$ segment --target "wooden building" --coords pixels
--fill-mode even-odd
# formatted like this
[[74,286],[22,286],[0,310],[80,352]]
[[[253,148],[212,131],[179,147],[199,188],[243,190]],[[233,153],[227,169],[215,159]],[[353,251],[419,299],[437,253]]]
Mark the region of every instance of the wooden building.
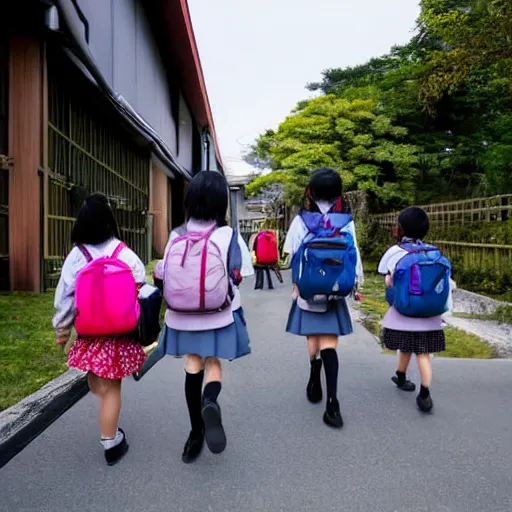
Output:
[[186,0],[6,0],[0,21],[0,289],[38,291],[55,286],[64,257],[70,249],[70,235],[75,215],[87,194],[100,191],[108,196],[113,207],[124,239],[145,261],[163,252],[170,228],[184,221],[183,198],[186,185],[196,172],[207,169],[223,171],[205,85]]

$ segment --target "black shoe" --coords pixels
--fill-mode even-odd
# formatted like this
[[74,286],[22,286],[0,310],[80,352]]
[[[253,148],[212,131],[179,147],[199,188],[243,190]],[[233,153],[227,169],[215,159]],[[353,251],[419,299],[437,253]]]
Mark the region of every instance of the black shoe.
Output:
[[343,420],[340,411],[339,403],[337,399],[327,403],[326,411],[325,412],[323,418],[324,423],[334,428],[342,428],[343,424]]
[[391,379],[396,385],[398,388],[404,391],[411,392],[415,391],[416,387],[414,383],[407,379],[406,379],[402,385],[399,384],[399,381],[397,376],[393,376]]
[[196,433],[191,431],[186,443],[184,449],[182,456],[182,461],[187,464],[195,461],[201,453],[204,442],[204,432]]
[[129,448],[124,431],[121,429],[117,429],[123,434],[123,440],[117,445],[109,449],[105,450],[105,459],[108,465],[112,466],[119,462],[126,454]]
[[426,397],[421,397],[419,394],[416,401],[419,408],[422,412],[428,413],[431,411],[433,407],[433,403],[432,399],[430,395]]
[[208,447],[212,453],[219,454],[225,450],[227,444],[226,437],[222,423],[220,407],[216,402],[206,401],[205,400],[202,411],[202,415],[205,427],[205,439]]
[[310,377],[309,381],[307,385],[307,396],[308,400],[312,403],[319,403],[322,399],[321,375],[322,363],[322,359],[317,359],[311,362]]

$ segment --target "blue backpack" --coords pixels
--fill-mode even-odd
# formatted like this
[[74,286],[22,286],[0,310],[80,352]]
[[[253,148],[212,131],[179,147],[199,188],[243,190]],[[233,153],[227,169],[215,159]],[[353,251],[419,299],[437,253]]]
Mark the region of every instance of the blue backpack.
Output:
[[298,287],[302,298],[308,301],[341,297],[346,297],[353,291],[356,279],[357,253],[353,237],[350,233],[343,230],[352,220],[351,215],[338,213],[329,213],[325,215],[312,212],[303,212],[301,217],[309,232],[292,261],[292,280]]
[[451,265],[449,260],[445,257],[437,247],[418,242],[416,243],[406,243],[399,246],[409,253],[405,255],[398,262],[393,275],[393,287],[386,289],[386,300],[401,314],[408,317],[421,318],[428,318],[440,315],[446,312],[450,288]]

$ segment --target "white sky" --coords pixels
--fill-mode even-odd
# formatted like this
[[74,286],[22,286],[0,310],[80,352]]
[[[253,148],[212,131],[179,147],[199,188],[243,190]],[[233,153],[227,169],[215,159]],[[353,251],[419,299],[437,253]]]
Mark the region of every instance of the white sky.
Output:
[[419,8],[417,0],[188,0],[223,160],[229,174],[246,174],[251,168],[240,160],[242,149],[267,128],[276,128],[298,101],[312,95],[305,88],[306,83],[320,80],[323,69],[360,64],[371,58],[385,53],[395,44],[403,44],[411,38]]

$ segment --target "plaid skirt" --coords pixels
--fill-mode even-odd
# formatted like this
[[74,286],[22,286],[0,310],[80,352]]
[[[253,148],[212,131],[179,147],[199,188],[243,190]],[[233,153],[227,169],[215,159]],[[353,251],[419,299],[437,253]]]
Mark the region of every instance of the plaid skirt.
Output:
[[382,341],[386,348],[393,351],[398,350],[403,353],[428,354],[441,352],[445,350],[445,336],[443,330],[415,332],[411,331],[400,331],[384,328],[382,332]]

